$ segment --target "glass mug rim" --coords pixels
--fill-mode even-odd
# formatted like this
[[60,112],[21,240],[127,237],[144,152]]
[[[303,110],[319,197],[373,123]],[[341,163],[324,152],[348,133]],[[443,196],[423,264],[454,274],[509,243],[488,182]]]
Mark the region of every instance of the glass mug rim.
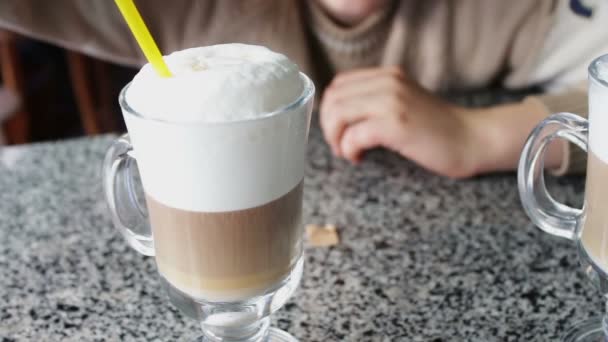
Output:
[[608,54],[604,54],[594,59],[590,64],[588,68],[588,73],[591,80],[604,87],[608,88],[608,79],[601,78],[599,74],[599,65],[604,65],[604,67],[608,72]]
[[190,125],[213,126],[219,126],[223,125],[227,126],[241,123],[254,122],[258,122],[286,114],[307,104],[315,92],[315,87],[313,82],[307,75],[302,72],[299,72],[300,79],[304,82],[304,87],[301,94],[293,101],[275,110],[263,113],[255,117],[237,120],[225,121],[216,121],[205,122],[207,121],[184,122],[167,120],[149,117],[133,109],[129,104],[126,98],[126,93],[132,82],[127,83],[122,89],[119,94],[119,104],[124,113],[145,120],[164,124],[177,125]]

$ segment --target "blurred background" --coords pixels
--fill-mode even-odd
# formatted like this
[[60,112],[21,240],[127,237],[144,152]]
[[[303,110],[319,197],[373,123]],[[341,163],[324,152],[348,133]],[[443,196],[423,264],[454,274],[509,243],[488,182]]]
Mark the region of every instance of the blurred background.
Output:
[[120,88],[133,78],[137,70],[108,63],[71,51],[37,41],[6,31],[0,31],[0,145],[25,143],[51,140],[123,130],[124,124],[121,118],[117,98]]
[[[0,29],[0,146],[62,139],[80,136],[125,131],[118,103],[118,95],[123,86],[132,80],[138,69],[112,64],[86,55],[42,42]],[[441,94],[448,100],[465,105],[476,107],[505,102],[510,102],[541,91],[538,87],[533,87],[515,90],[506,90],[497,85],[490,84],[486,88],[472,92]]]

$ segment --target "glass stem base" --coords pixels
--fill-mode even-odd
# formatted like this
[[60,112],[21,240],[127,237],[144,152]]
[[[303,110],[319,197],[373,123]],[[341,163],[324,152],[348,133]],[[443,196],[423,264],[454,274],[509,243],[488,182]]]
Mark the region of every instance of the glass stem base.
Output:
[[[234,331],[228,332],[228,336],[217,336],[214,332],[203,329],[204,335],[198,338],[195,342],[220,342],[218,341],[227,342],[298,342],[298,340],[285,331],[275,328],[268,328],[268,321],[262,323],[259,331],[252,331],[253,335],[245,336],[238,336],[239,333],[247,333],[247,331]],[[234,336],[235,332],[237,336]],[[221,333],[226,333],[225,331]]]
[[[255,340],[253,341],[270,342],[298,342],[298,340],[294,337],[288,333],[282,330],[275,328],[268,328],[263,336],[259,336],[260,340]],[[243,342],[245,341],[248,342],[252,340],[243,340],[239,339],[237,340],[233,340],[221,339],[219,340],[214,337],[200,336],[195,342],[204,342],[227,341],[234,341]]]
[[248,325],[242,326],[232,326],[226,327],[210,326],[205,324],[201,324],[204,335],[202,341],[217,342],[232,341],[237,342],[259,342],[266,341],[269,330],[270,321],[268,317],[267,317]]

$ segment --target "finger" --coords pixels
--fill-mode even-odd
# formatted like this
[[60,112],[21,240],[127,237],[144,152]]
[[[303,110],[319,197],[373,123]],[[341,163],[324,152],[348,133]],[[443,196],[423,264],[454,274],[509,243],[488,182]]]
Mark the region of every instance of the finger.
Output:
[[327,141],[332,147],[332,151],[338,156],[343,156],[340,143],[342,136],[346,127],[360,121],[382,116],[395,116],[399,111],[402,106],[396,97],[386,93],[382,93],[364,97],[356,97],[343,101],[333,103],[322,108],[321,117],[321,123],[324,135]]
[[333,110],[329,104],[331,102],[328,97],[325,93],[321,99],[319,110],[319,114],[320,124],[324,138],[330,147],[334,155],[339,156],[340,154],[339,147],[337,143],[333,138],[333,134],[329,133],[340,129],[340,127],[335,127],[337,124],[335,116],[339,115]]
[[372,116],[380,113],[393,114],[400,110],[400,103],[404,102],[407,90],[398,78],[379,72],[377,68],[372,73],[368,70],[359,71],[360,74],[373,74],[373,77],[364,81],[357,81],[347,82],[325,90],[321,101],[320,112],[321,124],[325,138],[335,155],[341,156],[339,140],[346,126],[360,120],[368,115]]
[[402,80],[406,79],[405,74],[401,68],[397,66],[388,66],[386,67],[379,67],[367,68],[355,69],[350,71],[346,71],[339,74],[334,78],[330,84],[330,87],[336,86],[341,84],[350,82],[363,81],[380,76],[387,76]]
[[335,103],[331,105],[323,104],[320,109],[320,120],[322,131],[326,141],[330,145],[333,154],[339,157],[342,156],[339,142],[344,130],[348,124],[361,120],[367,115],[369,115],[370,112],[361,107],[358,108],[351,103],[345,101],[342,103]]
[[385,145],[385,135],[390,123],[384,118],[375,118],[368,120],[364,120],[349,126],[345,131],[340,142],[342,153],[344,158],[354,163],[358,163],[366,150]]
[[326,110],[320,110],[319,114],[320,116],[320,124],[324,138],[331,150],[333,154],[337,156],[341,156],[338,141],[333,137],[341,135],[343,130],[346,126],[338,126],[338,122],[335,122],[336,120],[330,117],[336,115],[336,114]]

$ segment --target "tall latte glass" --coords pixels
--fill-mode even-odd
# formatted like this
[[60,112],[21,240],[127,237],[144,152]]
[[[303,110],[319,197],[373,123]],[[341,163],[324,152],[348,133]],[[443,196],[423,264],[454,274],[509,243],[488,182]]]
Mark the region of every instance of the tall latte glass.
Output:
[[[541,229],[553,235],[570,239],[576,243],[581,261],[586,273],[608,300],[608,72],[608,54],[595,60],[589,67],[589,121],[570,113],[561,113],[552,115],[538,125],[531,134],[525,146],[519,163],[518,180],[520,195],[524,208],[532,221]],[[547,146],[556,138],[566,139],[588,152],[585,202],[582,210],[569,207],[555,201],[548,193],[545,187],[543,172],[543,155]],[[599,318],[581,323],[569,331],[564,338],[565,341],[608,341],[608,313],[603,319]]]
[[[154,256],[162,284],[173,304],[183,313],[199,321],[203,330],[202,341],[290,341],[294,338],[278,329],[269,329],[269,315],[281,307],[295,290],[302,275],[302,198],[306,148],[314,91],[314,86],[307,76],[298,72],[291,78],[283,70],[292,67],[277,62],[269,50],[259,51],[260,47],[228,45],[206,48],[167,59],[175,74],[175,87],[181,87],[187,81],[191,94],[174,93],[189,104],[167,102],[154,96],[171,96],[173,90],[162,85],[163,92],[145,84],[139,89],[155,106],[148,106],[137,91],[129,96],[129,88],[147,79],[136,79],[122,90],[119,99],[128,133],[115,141],[106,154],[104,169],[105,193],[116,225],[131,246],[143,255]],[[141,206],[134,185],[140,174],[146,204]],[[276,97],[290,87],[297,90],[288,102]],[[271,106],[273,111],[257,112],[263,106]],[[186,116],[176,112],[180,110],[192,112]],[[188,98],[198,93],[201,98]],[[301,82],[297,86],[285,82]],[[173,113],[162,113],[173,108]]]

